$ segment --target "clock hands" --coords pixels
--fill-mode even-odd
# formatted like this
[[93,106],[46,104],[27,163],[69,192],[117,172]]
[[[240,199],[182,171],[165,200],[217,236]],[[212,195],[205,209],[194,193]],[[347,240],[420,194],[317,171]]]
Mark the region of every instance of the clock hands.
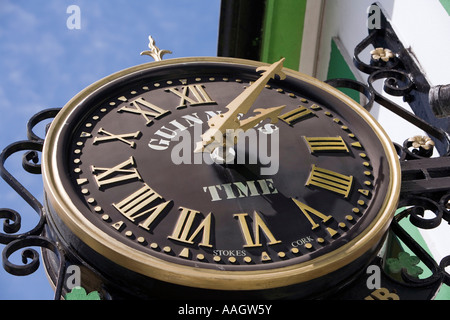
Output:
[[[286,76],[282,70],[284,58],[282,59],[268,67],[257,67],[256,72],[263,71],[262,76],[225,107],[229,110],[226,113],[217,115],[211,118],[208,122],[209,128],[202,136],[202,140],[198,142],[195,152],[213,151],[215,148],[224,146],[223,136],[226,136],[228,129],[233,131],[240,130],[245,131],[253,127],[261,121],[269,118],[273,124],[278,120],[277,117],[285,106],[281,106],[263,109],[264,108],[254,109],[258,114],[244,120],[239,120],[237,115],[247,113],[269,80],[277,75],[283,80]],[[232,144],[236,143],[236,139],[233,139]]]
[[271,121],[271,123],[276,123],[278,120],[278,116],[285,107],[285,105],[281,106],[275,107],[265,109],[261,108],[256,109],[253,111],[258,113],[258,114],[249,118],[240,121],[240,125],[238,129],[245,131],[249,129],[254,127],[256,125],[261,121],[269,118]]

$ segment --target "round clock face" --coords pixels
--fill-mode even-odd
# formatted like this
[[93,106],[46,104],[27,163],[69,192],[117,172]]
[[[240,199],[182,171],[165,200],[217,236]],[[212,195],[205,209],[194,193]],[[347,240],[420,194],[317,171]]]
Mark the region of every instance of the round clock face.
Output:
[[[283,69],[281,78],[256,71],[264,64],[244,60],[217,58],[176,59],[142,65],[112,75],[87,88],[69,102],[56,117],[45,141],[43,166],[44,186],[53,212],[81,240],[98,253],[121,266],[149,277],[187,286],[223,290],[250,290],[290,285],[312,280],[344,267],[378,246],[386,231],[396,206],[399,189],[399,169],[396,155],[391,143],[379,126],[363,108],[328,85],[293,71]],[[215,126],[220,116],[236,123],[222,127],[235,136],[222,147],[199,151],[206,132]],[[232,101],[239,104],[232,115]],[[242,103],[245,96],[251,96],[250,102]],[[269,116],[264,112],[275,109]]]

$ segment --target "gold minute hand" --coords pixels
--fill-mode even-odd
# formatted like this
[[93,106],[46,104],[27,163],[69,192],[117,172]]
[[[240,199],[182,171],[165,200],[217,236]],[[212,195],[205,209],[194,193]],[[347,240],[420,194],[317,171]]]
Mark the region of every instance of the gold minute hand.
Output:
[[[223,114],[217,115],[211,118],[208,122],[209,128],[202,136],[202,141],[200,141],[195,151],[198,152],[204,150],[204,147],[214,141],[214,136],[226,134],[226,130],[246,129],[241,128],[241,122],[238,118],[238,114],[246,114],[249,110],[269,80],[277,75],[278,75],[282,81],[286,76],[282,71],[284,59],[283,57],[281,60],[267,67],[263,66],[256,69],[256,72],[263,71],[262,76],[226,106],[228,111]],[[261,121],[261,114],[265,114],[260,112],[259,121]]]

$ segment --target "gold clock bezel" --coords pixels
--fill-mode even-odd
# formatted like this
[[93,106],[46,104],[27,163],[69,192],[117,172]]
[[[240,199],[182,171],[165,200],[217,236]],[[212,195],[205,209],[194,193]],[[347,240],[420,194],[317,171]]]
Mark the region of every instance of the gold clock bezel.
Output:
[[82,241],[102,256],[125,268],[146,276],[175,284],[207,289],[226,290],[258,290],[282,287],[310,281],[342,268],[378,246],[386,233],[397,206],[400,190],[401,171],[397,154],[392,143],[384,130],[368,111],[343,93],[321,81],[290,69],[282,69],[286,74],[312,85],[339,99],[360,116],[377,136],[383,147],[390,169],[389,186],[382,207],[376,218],[359,236],[337,249],[312,260],[291,266],[252,271],[224,271],[212,269],[196,268],[165,261],[130,247],[100,230],[81,213],[68,196],[59,175],[59,163],[57,157],[60,152],[56,146],[66,119],[81,102],[107,84],[122,77],[157,67],[175,64],[185,64],[203,62],[208,62],[259,67],[267,64],[243,59],[210,57],[195,57],[174,59],[148,63],[126,69],[106,77],[87,87],[70,100],[61,110],[53,121],[45,139],[42,155],[42,170],[44,189],[48,201],[63,223]]

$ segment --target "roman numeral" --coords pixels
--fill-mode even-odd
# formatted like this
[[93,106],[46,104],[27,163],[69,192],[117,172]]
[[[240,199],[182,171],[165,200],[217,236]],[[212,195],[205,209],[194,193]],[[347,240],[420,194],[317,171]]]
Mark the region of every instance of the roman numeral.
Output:
[[234,213],[234,217],[237,217],[240,224],[241,230],[243,234],[244,238],[246,244],[242,247],[257,247],[262,246],[261,241],[261,230],[269,242],[266,244],[273,245],[282,242],[276,239],[263,220],[258,213],[254,210],[253,219],[253,232],[254,240],[251,234],[249,225],[246,218],[248,215],[247,213],[235,214]]
[[303,136],[309,148],[311,153],[322,152],[349,152],[349,151],[345,142],[341,136],[337,137],[307,137]]
[[[176,88],[170,88],[166,89],[167,92],[171,92],[180,97],[180,101],[177,109],[185,108],[187,106],[186,103],[189,102],[191,106],[201,105],[208,104],[216,104],[216,102],[212,100],[205,90],[203,85],[186,85],[181,88],[181,92]],[[190,97],[190,94],[192,94],[193,98]]]
[[[118,110],[118,112],[127,112],[137,114],[142,116],[146,121],[146,125],[149,126],[152,122],[152,118],[158,119],[167,114],[171,112],[166,110],[165,110],[147,101],[140,97],[130,102],[131,107],[123,107]],[[143,106],[146,109],[142,109]]]
[[134,180],[136,179],[141,180],[141,178],[136,168],[134,168],[135,163],[134,158],[130,157],[129,159],[111,168],[91,166],[91,169],[98,187],[101,189],[106,186],[110,187],[111,186],[117,183]]
[[134,141],[128,141],[128,139],[136,139],[140,136],[141,132],[139,131],[133,133],[119,134],[114,134],[107,131],[102,128],[100,128],[97,133],[100,134],[104,134],[104,136],[98,136],[94,137],[94,139],[93,144],[97,144],[101,142],[120,141],[124,143],[129,145],[132,149],[136,146]]
[[308,186],[312,185],[334,192],[342,195],[347,198],[352,188],[353,176],[348,176],[329,170],[317,167],[313,165],[310,175],[306,184]]
[[[333,218],[331,215],[326,215],[301,202],[293,198],[291,198],[293,201],[301,211],[308,220],[312,226],[312,230],[316,229],[321,226],[320,225],[314,221],[310,214],[312,214],[317,217],[321,219],[324,224]],[[332,236],[336,235],[337,231],[329,227],[326,227],[327,232]]]
[[283,121],[289,125],[292,125],[299,121],[311,116],[315,115],[315,113],[305,107],[301,106],[299,106],[299,107],[291,111],[279,116],[278,118]]
[[168,236],[168,238],[185,243],[193,244],[196,237],[202,232],[202,241],[197,245],[201,246],[212,247],[210,243],[211,226],[212,218],[212,213],[209,213],[202,221],[195,230],[194,232],[190,232],[193,228],[194,221],[196,217],[200,212],[188,208],[180,207],[181,212],[176,224],[173,232],[171,236]]
[[171,201],[162,202],[150,208],[147,207],[164,198],[146,184],[144,186],[117,203],[112,204],[120,213],[133,222],[138,218],[144,216],[148,217],[138,225],[146,230],[150,230],[150,226],[171,202]]

